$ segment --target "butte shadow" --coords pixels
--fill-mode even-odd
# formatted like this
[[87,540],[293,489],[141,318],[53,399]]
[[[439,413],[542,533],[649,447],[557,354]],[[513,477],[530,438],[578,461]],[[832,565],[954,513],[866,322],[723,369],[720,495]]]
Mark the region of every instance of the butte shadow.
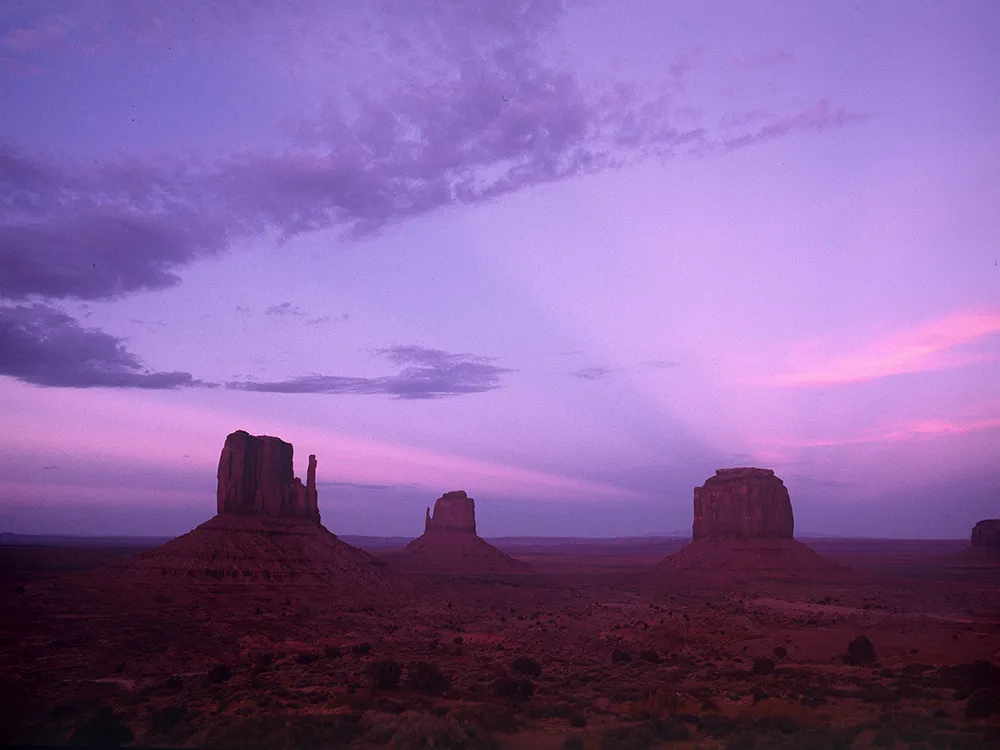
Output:
[[478,536],[475,517],[475,501],[461,490],[446,493],[436,500],[432,514],[430,507],[426,512],[424,533],[407,545],[405,549],[388,559],[399,566],[424,572],[446,573],[456,575],[493,573],[525,573],[531,571],[531,566],[507,555]]
[[719,469],[700,487],[694,488],[694,516],[691,543],[661,561],[657,568],[681,571],[690,576],[724,580],[765,578],[792,579],[841,578],[851,574],[851,570],[835,564],[793,538],[794,518],[787,488],[772,470],[749,467]]
[[316,456],[310,455],[305,486],[293,473],[293,445],[275,437],[250,435],[244,431],[235,431],[226,438],[218,468],[217,515],[191,531],[159,547],[109,566],[121,578],[165,583],[183,581],[238,584],[252,582],[320,584],[338,590],[361,590],[385,585],[378,567],[384,564],[379,559],[340,540],[320,523],[316,485]]

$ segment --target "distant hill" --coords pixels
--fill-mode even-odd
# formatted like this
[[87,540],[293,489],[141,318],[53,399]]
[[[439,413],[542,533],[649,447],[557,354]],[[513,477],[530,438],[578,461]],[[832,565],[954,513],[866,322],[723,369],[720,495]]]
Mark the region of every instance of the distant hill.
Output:
[[123,536],[87,536],[19,534],[4,532],[0,534],[0,545],[13,546],[55,546],[78,547],[156,547],[168,541],[173,537]]

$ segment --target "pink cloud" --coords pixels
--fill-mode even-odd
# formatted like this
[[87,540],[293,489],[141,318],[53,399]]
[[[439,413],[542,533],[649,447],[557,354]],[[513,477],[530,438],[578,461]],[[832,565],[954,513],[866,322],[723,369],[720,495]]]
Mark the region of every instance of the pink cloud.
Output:
[[1000,429],[1000,417],[981,417],[965,419],[920,419],[865,431],[856,435],[840,437],[799,440],[762,440],[761,443],[769,447],[782,449],[834,447],[863,444],[912,442],[934,440],[978,432]]
[[[60,463],[62,456],[109,465],[214,473],[225,435],[236,429],[284,438],[295,446],[296,471],[304,472],[303,457],[315,452],[319,459],[319,476],[325,481],[417,485],[428,488],[430,496],[455,488],[514,497],[542,497],[581,501],[636,498],[639,494],[610,485],[498,462],[464,457],[381,440],[282,422],[254,415],[255,408],[210,408],[202,404],[188,403],[183,395],[166,395],[162,400],[131,391],[92,391],[77,393],[36,388],[3,382],[0,403],[0,420],[23,426],[9,438],[9,448],[30,461]],[[88,424],[87,431],[65,430],[65,423]],[[256,401],[258,409],[266,402]]]
[[996,356],[982,352],[957,351],[958,347],[1000,333],[1000,312],[958,312],[919,327],[861,347],[811,368],[767,377],[757,380],[760,384],[781,387],[818,387],[869,381],[894,375],[934,371],[977,362],[996,360]]

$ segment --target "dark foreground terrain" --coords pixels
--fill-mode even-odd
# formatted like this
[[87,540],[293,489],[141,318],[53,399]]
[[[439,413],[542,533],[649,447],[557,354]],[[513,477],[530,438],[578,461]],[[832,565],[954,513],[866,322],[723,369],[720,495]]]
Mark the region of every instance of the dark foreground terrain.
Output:
[[1000,748],[1000,566],[963,557],[964,543],[810,539],[811,548],[853,571],[824,581],[788,574],[750,580],[693,574],[653,567],[686,540],[493,540],[502,550],[533,566],[528,574],[459,576],[415,574],[394,567],[392,549],[347,538],[390,562],[380,571],[388,585],[346,597],[314,583],[131,581],[99,567],[136,552],[130,547],[0,546],[0,743],[249,748],[656,748]]

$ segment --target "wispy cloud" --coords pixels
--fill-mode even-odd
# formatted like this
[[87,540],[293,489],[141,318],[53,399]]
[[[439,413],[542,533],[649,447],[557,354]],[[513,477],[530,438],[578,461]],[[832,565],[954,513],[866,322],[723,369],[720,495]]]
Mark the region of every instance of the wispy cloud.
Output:
[[304,317],[305,313],[298,306],[288,302],[284,302],[269,307],[265,310],[265,314],[271,316],[285,316]]
[[962,346],[1000,333],[1000,312],[958,312],[916,328],[867,345],[809,368],[758,379],[760,384],[782,387],[821,387],[868,381],[895,375],[939,370],[997,358],[996,353],[959,350]]
[[[762,126],[716,129],[684,121],[683,81],[693,68],[707,64],[700,49],[684,52],[664,71],[664,81],[648,90],[614,80],[592,85],[548,54],[545,44],[565,11],[563,3],[547,1],[490,4],[438,2],[366,7],[303,0],[287,6],[244,4],[240,13],[221,13],[191,2],[144,3],[140,12],[126,4],[80,3],[72,45],[109,46],[119,37],[160,54],[164,38],[232,41],[245,47],[267,28],[267,50],[296,51],[306,28],[321,48],[376,48],[385,52],[380,86],[333,89],[321,115],[301,115],[285,127],[287,138],[280,149],[238,148],[213,159],[186,153],[78,162],[0,144],[0,295],[17,301],[34,298],[103,300],[179,284],[178,271],[204,257],[224,252],[234,241],[271,232],[282,238],[333,227],[352,237],[374,233],[387,225],[453,205],[472,205],[538,185],[616,168],[647,158],[722,152],[799,132],[842,126],[863,118],[825,100],[800,110],[777,114]],[[67,22],[40,12],[42,17],[5,37],[10,53],[61,44]],[[364,33],[363,44],[340,45],[341,36]]]
[[853,445],[926,441],[1000,429],[1000,417],[996,416],[944,419],[919,419],[871,429],[853,435],[797,440],[761,440],[760,445],[781,449],[839,447]]
[[12,377],[24,382],[42,386],[80,388],[103,387],[120,388],[167,389],[208,385],[184,372],[154,372],[146,369],[138,358],[127,350],[123,341],[99,330],[83,328],[77,321],[62,311],[47,305],[38,303],[29,305],[0,306],[0,375]]
[[612,368],[605,366],[590,366],[588,367],[582,367],[572,372],[571,375],[576,378],[585,380],[594,381],[606,378],[615,372]]
[[648,360],[642,363],[643,366],[652,369],[666,370],[680,367],[680,362],[674,360],[652,359],[653,360]]
[[458,354],[415,346],[399,346],[375,350],[376,354],[403,368],[395,375],[372,377],[355,377],[335,375],[307,375],[280,381],[262,382],[251,381],[229,382],[226,387],[239,390],[278,393],[346,394],[367,395],[380,394],[402,399],[430,399],[491,391],[502,387],[501,376],[514,370],[496,365],[492,359],[468,354]]

